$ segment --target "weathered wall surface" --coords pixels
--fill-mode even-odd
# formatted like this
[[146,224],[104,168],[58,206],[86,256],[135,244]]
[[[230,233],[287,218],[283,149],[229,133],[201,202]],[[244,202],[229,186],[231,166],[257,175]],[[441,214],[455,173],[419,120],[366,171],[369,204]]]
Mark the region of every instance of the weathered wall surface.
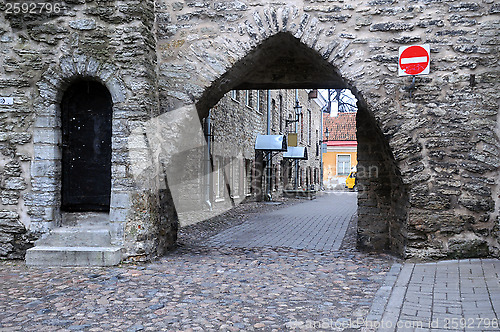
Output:
[[129,151],[135,148],[128,140],[130,132],[158,113],[156,91],[156,57],[155,40],[152,32],[154,25],[154,3],[150,1],[79,1],[60,2],[58,6],[39,8],[34,13],[26,13],[23,9],[18,13],[9,6],[12,2],[0,1],[0,95],[14,97],[14,105],[0,105],[0,147],[1,195],[0,208],[0,257],[17,258],[23,257],[25,249],[42,233],[60,224],[61,126],[59,103],[66,88],[76,79],[90,79],[102,82],[109,90],[113,98],[112,185],[110,218],[114,226],[114,240],[119,244],[126,244],[128,256],[140,256],[163,250],[156,236],[160,222],[157,191],[137,187],[132,178],[130,170]]
[[[0,95],[14,97],[14,105],[0,105],[0,257],[20,257],[34,236],[58,224],[60,216],[60,124],[58,104],[66,87],[78,76],[102,81],[112,93],[114,105],[113,134],[113,182],[110,217],[115,224],[115,238],[125,244],[128,256],[146,256],[161,252],[174,240],[175,213],[167,208],[163,219],[158,207],[159,199],[168,207],[169,192],[159,198],[157,187],[161,179],[147,178],[150,184],[139,187],[131,170],[131,155],[143,161],[150,157],[147,144],[140,140],[129,140],[130,132],[141,132],[145,119],[183,107],[196,107],[201,115],[232,88],[276,88],[351,87],[359,99],[358,128],[360,165],[378,167],[378,176],[361,179],[365,189],[359,197],[360,245],[370,249],[391,249],[405,256],[430,258],[498,255],[500,195],[498,64],[500,6],[491,0],[451,1],[410,0],[334,1],[295,0],[291,1],[94,1],[76,0],[66,1],[67,10],[61,13],[13,14],[6,12],[8,1],[0,2]],[[396,77],[397,47],[412,43],[429,43],[431,47],[431,75],[418,78],[411,99],[408,93],[409,79]],[[178,136],[177,130],[166,127],[161,134],[167,139]]]

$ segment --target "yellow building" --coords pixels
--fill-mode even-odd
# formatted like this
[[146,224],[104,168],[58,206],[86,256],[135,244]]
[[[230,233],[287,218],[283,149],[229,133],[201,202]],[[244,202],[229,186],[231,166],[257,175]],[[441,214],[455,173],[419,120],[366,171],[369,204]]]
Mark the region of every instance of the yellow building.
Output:
[[[341,189],[345,188],[345,181],[352,167],[357,165],[357,151],[356,128],[356,113],[339,113],[335,116],[325,113],[323,117],[325,131],[324,140],[327,145],[327,150],[323,154],[323,182],[326,189]],[[328,137],[326,137],[326,132],[328,132]]]

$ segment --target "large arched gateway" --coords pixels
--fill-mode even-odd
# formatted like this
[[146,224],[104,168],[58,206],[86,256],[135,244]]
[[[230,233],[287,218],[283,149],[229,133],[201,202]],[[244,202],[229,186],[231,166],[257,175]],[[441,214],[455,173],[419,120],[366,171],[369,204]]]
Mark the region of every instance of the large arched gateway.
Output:
[[[359,215],[358,243],[366,249],[389,250],[406,257],[435,258],[499,255],[498,231],[500,198],[500,161],[497,52],[499,8],[496,4],[477,0],[466,3],[418,1],[313,1],[299,0],[280,3],[269,1],[157,1],[79,2],[60,12],[22,18],[14,13],[0,12],[3,24],[1,31],[2,96],[14,97],[14,103],[0,105],[7,122],[2,127],[2,167],[0,250],[1,257],[21,257],[34,238],[60,225],[60,111],[57,106],[67,84],[77,78],[88,77],[101,81],[109,89],[113,102],[113,135],[111,139],[111,189],[109,219],[113,244],[123,247],[125,259],[149,257],[162,253],[176,241],[176,207],[183,191],[192,181],[189,173],[183,173],[178,162],[204,149],[199,119],[229,89],[307,88],[350,87],[360,101],[358,114],[359,164],[365,172],[358,201]],[[431,66],[429,75],[417,77],[413,85],[411,78],[397,76],[398,46],[430,43]]]
[[[357,129],[360,177],[362,193],[358,202],[359,210],[359,246],[367,249],[388,250],[401,254],[404,250],[406,240],[405,236],[408,200],[405,186],[401,179],[401,175],[385,138],[368,108],[365,100],[356,88],[356,83],[343,78],[336,67],[324,59],[321,55],[305,45],[290,32],[279,32],[267,38],[236,63],[206,89],[196,105],[199,114],[203,117],[211,106],[223,96],[221,95],[231,89],[319,88],[349,88],[356,93],[359,101],[358,108]],[[377,184],[385,189],[375,190]]]

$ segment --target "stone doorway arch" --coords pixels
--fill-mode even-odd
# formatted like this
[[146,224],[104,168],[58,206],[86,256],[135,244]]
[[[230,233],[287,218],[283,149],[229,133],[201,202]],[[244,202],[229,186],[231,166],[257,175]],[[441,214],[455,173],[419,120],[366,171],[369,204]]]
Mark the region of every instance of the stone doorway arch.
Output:
[[207,110],[225,93],[233,89],[336,88],[349,88],[356,96],[358,100],[357,126],[359,183],[358,216],[358,246],[367,250],[390,251],[399,255],[404,255],[405,240],[404,236],[406,224],[408,199],[401,175],[388,143],[385,139],[375,118],[371,113],[363,95],[356,89],[356,82],[345,79],[336,67],[327,61],[317,52],[287,32],[280,32],[266,39],[244,57],[233,65],[229,70],[204,91],[203,95],[197,103],[197,110],[202,118]]
[[[60,58],[58,62],[47,69],[37,84],[39,94],[34,103],[34,113],[35,117],[34,130],[34,157],[31,168],[32,193],[24,197],[32,220],[30,230],[34,232],[46,233],[50,230],[61,225],[62,153],[62,133],[61,104],[64,94],[75,82],[84,81],[96,82],[109,92],[112,105],[112,126],[116,129],[123,120],[116,116],[120,110],[126,97],[127,92],[120,76],[120,70],[114,65],[107,63],[103,63],[91,57],[76,54],[72,56],[67,55]],[[109,212],[109,218],[113,226],[114,240],[118,243],[122,242],[123,229],[126,217],[122,210],[123,206],[117,206],[116,201],[123,200],[121,196],[129,194],[118,188],[111,187],[111,192]],[[111,139],[111,154],[116,157],[118,152],[116,148],[116,140],[117,136],[115,131]],[[126,175],[116,172],[116,166],[111,178],[116,180]]]

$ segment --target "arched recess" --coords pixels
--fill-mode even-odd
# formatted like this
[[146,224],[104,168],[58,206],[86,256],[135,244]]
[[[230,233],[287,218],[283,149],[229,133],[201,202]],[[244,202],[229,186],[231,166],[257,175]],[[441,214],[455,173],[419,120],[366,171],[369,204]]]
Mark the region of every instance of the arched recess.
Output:
[[233,89],[284,89],[307,88],[348,88],[354,93],[358,100],[357,124],[359,181],[358,206],[358,247],[369,250],[390,251],[403,256],[406,243],[406,231],[408,200],[405,188],[396,162],[390,148],[370,107],[356,87],[356,82],[346,80],[338,69],[315,51],[287,32],[279,32],[263,41],[216,80],[206,89],[196,104],[200,119],[206,116],[210,108],[214,106],[223,95]]
[[[66,92],[75,83],[83,81],[94,82],[107,91],[112,105],[111,114],[111,127],[120,128],[120,122],[127,121],[116,116],[125,100],[126,94],[125,85],[121,79],[120,70],[115,66],[84,55],[62,56],[57,63],[50,67],[42,74],[41,79],[37,82],[38,94],[34,102],[34,110],[35,118],[33,132],[33,141],[34,153],[31,165],[31,181],[32,189],[31,193],[25,196],[25,201],[31,221],[29,227],[31,231],[45,233],[52,228],[61,225],[61,207],[62,199],[61,195],[62,183],[62,124],[61,103]],[[110,222],[115,222],[116,227],[112,228],[115,236],[123,233],[121,223],[125,221],[124,207],[117,206],[116,197],[123,194],[119,189],[112,186],[111,191],[109,209]],[[112,157],[118,153],[116,144],[118,136],[114,132],[111,139],[111,153]],[[119,168],[114,167],[111,176],[115,180],[127,176],[118,172]]]

